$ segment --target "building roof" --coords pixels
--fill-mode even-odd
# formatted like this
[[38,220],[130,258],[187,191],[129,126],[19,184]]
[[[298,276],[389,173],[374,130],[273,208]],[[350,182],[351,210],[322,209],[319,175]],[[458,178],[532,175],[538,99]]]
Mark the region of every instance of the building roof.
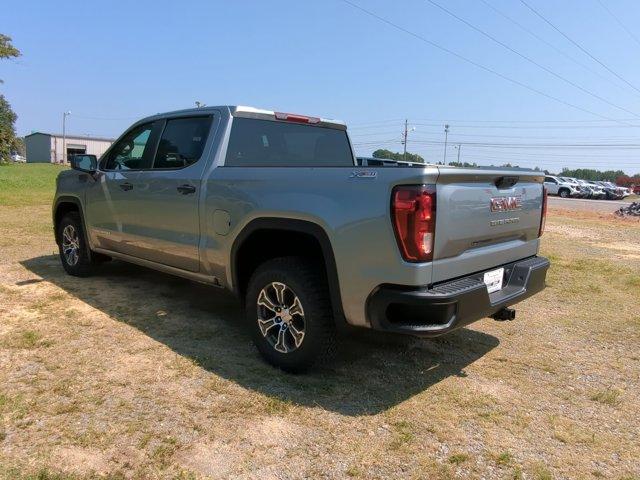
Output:
[[[86,140],[90,140],[112,142],[116,140],[113,138],[101,137],[96,136],[82,135],[66,134],[65,137],[67,140],[71,139]],[[42,135],[46,135],[54,137],[62,138],[63,136],[62,134],[36,131],[24,136],[25,138],[30,136],[39,134]]]

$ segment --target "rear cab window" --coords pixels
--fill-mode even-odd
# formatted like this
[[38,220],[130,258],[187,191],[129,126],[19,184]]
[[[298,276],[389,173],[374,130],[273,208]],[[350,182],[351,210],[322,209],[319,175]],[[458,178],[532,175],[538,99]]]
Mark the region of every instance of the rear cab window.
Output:
[[345,130],[304,124],[239,117],[234,117],[225,160],[225,166],[282,167],[321,167],[354,166],[354,159],[350,144]]

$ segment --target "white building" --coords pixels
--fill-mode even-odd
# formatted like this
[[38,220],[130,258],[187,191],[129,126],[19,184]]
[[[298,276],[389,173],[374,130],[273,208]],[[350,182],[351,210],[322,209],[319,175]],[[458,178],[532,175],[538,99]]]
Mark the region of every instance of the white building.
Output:
[[62,135],[39,132],[35,132],[25,136],[24,140],[26,149],[26,161],[29,163],[63,163],[64,159],[68,162],[69,157],[76,154],[94,154],[98,157],[104,153],[115,139],[86,136],[67,135],[64,141],[66,148],[66,157],[63,153],[63,139]]

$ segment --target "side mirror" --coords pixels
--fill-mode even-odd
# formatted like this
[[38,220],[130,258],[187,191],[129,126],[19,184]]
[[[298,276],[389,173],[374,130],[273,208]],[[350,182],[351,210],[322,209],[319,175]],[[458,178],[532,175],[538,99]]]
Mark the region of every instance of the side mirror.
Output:
[[96,155],[88,154],[81,154],[70,157],[70,164],[71,168],[82,172],[89,173],[95,173],[97,169],[97,159]]

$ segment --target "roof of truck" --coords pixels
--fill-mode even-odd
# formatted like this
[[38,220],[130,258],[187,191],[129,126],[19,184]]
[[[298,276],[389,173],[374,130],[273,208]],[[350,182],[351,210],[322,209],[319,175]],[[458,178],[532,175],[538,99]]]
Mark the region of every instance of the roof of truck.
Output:
[[[194,115],[223,110],[228,110],[232,116],[236,117],[255,118],[283,121],[292,121],[298,123],[307,123],[319,126],[346,129],[346,123],[340,120],[311,116],[301,114],[255,108],[255,107],[236,105],[226,105],[222,106],[207,106],[196,108],[192,108],[160,113],[146,117],[139,121],[158,118],[182,115]],[[292,117],[288,120],[286,116]],[[306,121],[301,120],[306,119]]]

